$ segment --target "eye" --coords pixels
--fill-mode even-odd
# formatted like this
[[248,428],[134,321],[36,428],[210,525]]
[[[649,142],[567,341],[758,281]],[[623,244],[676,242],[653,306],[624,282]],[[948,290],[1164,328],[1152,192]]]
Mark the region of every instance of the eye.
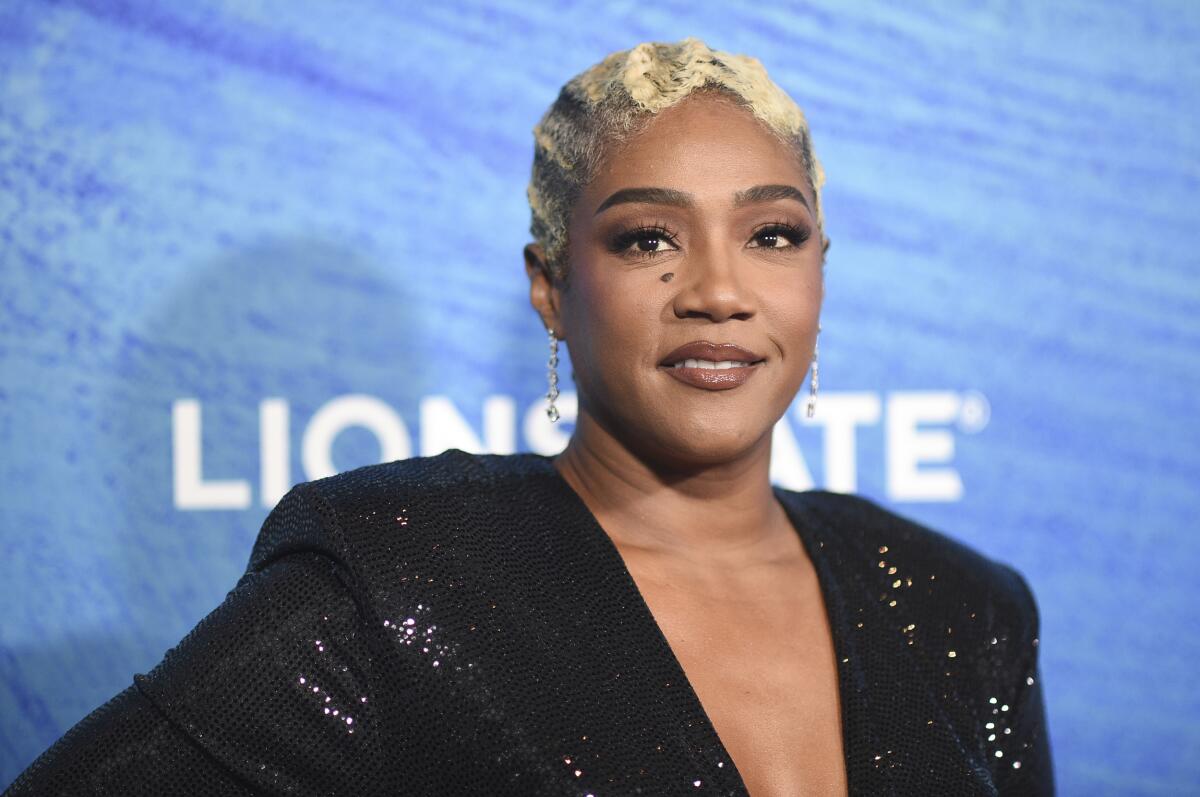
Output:
[[610,248],[613,253],[625,255],[636,258],[649,258],[670,251],[678,249],[672,234],[664,228],[657,226],[639,227],[619,234],[611,241]]
[[811,231],[807,228],[784,223],[772,223],[755,231],[749,245],[753,248],[782,249],[798,247],[811,237]]

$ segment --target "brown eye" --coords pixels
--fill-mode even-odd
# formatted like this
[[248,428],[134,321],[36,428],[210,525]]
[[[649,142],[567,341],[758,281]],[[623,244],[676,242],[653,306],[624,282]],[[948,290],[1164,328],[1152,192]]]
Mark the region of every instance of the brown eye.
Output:
[[755,239],[761,247],[772,248],[780,248],[790,245],[786,238],[775,232],[766,232],[758,234]]
[[808,229],[784,224],[774,224],[756,231],[751,240],[752,248],[783,249],[800,246],[812,235]]
[[609,247],[612,253],[626,255],[636,258],[649,258],[678,248],[675,244],[670,233],[659,227],[640,227],[617,235],[611,242]]
[[639,251],[648,253],[661,251],[660,247],[665,243],[658,235],[647,235],[638,239],[634,244]]

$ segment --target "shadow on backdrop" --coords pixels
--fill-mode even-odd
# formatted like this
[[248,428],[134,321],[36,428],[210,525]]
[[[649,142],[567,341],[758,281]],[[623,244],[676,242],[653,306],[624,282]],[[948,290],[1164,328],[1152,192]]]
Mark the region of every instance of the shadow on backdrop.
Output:
[[[111,391],[100,404],[100,437],[112,446],[91,454],[116,499],[113,505],[82,508],[73,536],[91,547],[105,601],[120,608],[101,631],[45,640],[43,644],[9,651],[0,662],[4,681],[19,690],[9,697],[32,748],[39,751],[54,742],[62,730],[64,705],[78,720],[129,684],[134,673],[147,670],[232,589],[246,564],[253,541],[266,514],[259,483],[259,402],[278,396],[290,401],[290,484],[306,480],[298,454],[301,428],[320,403],[346,393],[366,393],[383,400],[406,419],[414,417],[417,397],[435,390],[434,357],[421,330],[437,329],[436,309],[425,308],[406,287],[398,270],[369,262],[345,246],[323,240],[296,238],[260,241],[219,260],[197,266],[120,343]],[[197,399],[201,405],[204,479],[242,479],[249,483],[252,503],[244,510],[192,511],[176,509],[172,489],[172,403],[181,398]],[[336,438],[332,454],[338,469],[380,460],[380,446],[372,433],[351,427]],[[0,782],[9,783],[33,758],[22,751],[10,751]],[[108,518],[95,525],[102,537],[89,529],[88,516]],[[79,579],[79,573],[61,572],[62,579]],[[56,706],[39,696],[55,695]]]

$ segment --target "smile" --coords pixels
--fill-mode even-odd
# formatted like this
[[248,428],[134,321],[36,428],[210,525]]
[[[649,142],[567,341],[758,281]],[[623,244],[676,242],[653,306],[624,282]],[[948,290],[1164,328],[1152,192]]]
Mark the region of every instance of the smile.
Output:
[[694,388],[717,391],[734,389],[746,383],[766,360],[762,357],[743,347],[728,343],[714,343],[707,341],[693,341],[677,348],[660,361],[660,368],[678,381]]
[[727,370],[725,369],[748,367],[754,363],[743,361],[726,360],[717,362],[708,360],[694,359],[688,359],[683,361],[677,362],[671,367],[675,369],[688,368],[697,368],[713,370]]

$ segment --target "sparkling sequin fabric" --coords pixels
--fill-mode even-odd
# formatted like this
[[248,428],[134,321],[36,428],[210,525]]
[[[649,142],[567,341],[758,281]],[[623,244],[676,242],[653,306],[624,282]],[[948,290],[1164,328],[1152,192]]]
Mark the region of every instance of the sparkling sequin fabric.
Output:
[[[256,543],[247,572],[227,598],[150,672],[72,729],[13,784],[8,794],[217,795],[745,795],[743,781],[611,541],[547,458],[534,455],[476,456],[453,450],[441,456],[377,465],[297,487],[272,511]],[[1043,795],[1054,791],[1037,662],[1037,612],[1030,590],[1017,572],[859,498],[821,492],[778,492],[816,567],[830,617],[838,660],[848,783],[855,795]]]

